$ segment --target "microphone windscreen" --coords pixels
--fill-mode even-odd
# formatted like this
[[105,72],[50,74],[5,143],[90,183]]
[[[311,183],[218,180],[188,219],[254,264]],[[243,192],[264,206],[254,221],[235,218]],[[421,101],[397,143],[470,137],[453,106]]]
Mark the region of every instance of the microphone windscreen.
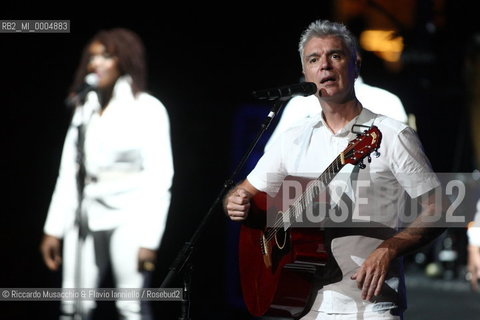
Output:
[[98,84],[99,80],[99,78],[97,74],[95,73],[89,73],[85,78],[85,83],[90,86],[96,88]]

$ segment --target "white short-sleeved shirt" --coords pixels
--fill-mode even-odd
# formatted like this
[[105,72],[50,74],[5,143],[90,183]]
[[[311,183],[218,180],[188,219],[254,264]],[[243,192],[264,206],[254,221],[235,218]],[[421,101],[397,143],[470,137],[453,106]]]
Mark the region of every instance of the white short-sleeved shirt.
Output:
[[[317,178],[347,146],[348,142],[355,138],[355,134],[351,132],[353,125],[376,125],[382,134],[378,158],[372,157],[371,163],[365,162],[367,168],[358,170],[358,166],[346,164],[329,185],[334,185],[337,181],[349,181],[342,190],[354,203],[350,215],[360,222],[367,222],[381,228],[357,228],[354,223],[350,233],[335,235],[338,230],[332,229],[334,236],[330,239],[331,255],[341,271],[341,280],[324,286],[319,292],[313,309],[331,313],[354,313],[363,311],[387,309],[396,307],[405,308],[402,266],[400,258],[393,262],[381,293],[373,303],[361,299],[361,292],[350,278],[374,249],[386,238],[394,234],[402,222],[400,218],[405,205],[406,195],[415,198],[431,190],[440,185],[423,150],[416,133],[404,123],[385,116],[376,114],[364,108],[361,113],[336,134],[331,133],[320,114],[315,117],[307,118],[297,126],[283,132],[268,149],[246,179],[257,189],[273,195],[280,189],[283,179],[288,176],[296,176]],[[383,228],[390,231],[386,237]]]

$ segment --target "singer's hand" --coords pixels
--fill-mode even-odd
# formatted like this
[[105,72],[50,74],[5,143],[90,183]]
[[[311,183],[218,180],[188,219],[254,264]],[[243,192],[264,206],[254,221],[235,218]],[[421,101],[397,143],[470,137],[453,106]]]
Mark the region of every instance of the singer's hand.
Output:
[[372,252],[363,263],[359,269],[351,276],[351,279],[356,281],[357,286],[361,291],[361,295],[362,299],[369,301],[375,296],[380,294],[391,261],[395,256],[392,251],[387,248],[379,247]]
[[243,221],[248,217],[248,213],[250,208],[250,199],[259,191],[251,185],[248,180],[244,180],[243,182],[231,190],[227,195],[224,200],[224,209],[227,214],[231,220],[236,221]]
[[154,250],[141,247],[138,252],[138,270],[142,272],[142,271],[146,271],[151,272],[155,270],[156,255],[156,251]]
[[40,246],[40,250],[42,254],[43,259],[46,265],[50,270],[54,271],[58,270],[58,269],[61,264],[62,259],[61,258],[61,241],[59,238],[49,235],[45,234],[43,238]]

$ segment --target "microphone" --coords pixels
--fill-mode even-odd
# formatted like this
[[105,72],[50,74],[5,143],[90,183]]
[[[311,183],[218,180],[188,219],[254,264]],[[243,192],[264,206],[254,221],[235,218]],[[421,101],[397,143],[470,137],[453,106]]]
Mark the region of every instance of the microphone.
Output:
[[89,92],[96,89],[98,85],[99,79],[98,75],[94,73],[91,73],[86,75],[84,82],[80,89],[72,96],[67,98],[66,101],[67,106],[72,107],[74,107],[80,103],[85,97]]
[[274,100],[284,98],[290,98],[293,96],[299,95],[304,96],[308,96],[317,93],[317,87],[315,83],[311,82],[302,82],[294,84],[275,88],[253,91],[253,96],[258,99]]

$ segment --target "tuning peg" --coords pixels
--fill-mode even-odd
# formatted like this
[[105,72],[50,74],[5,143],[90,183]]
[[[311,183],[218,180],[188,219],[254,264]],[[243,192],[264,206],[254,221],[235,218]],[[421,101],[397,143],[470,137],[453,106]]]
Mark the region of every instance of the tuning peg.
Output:
[[378,158],[380,156],[380,152],[378,152],[377,148],[374,152],[374,156]]
[[362,162],[364,161],[360,161],[358,164],[360,169],[362,169],[366,168],[366,165]]
[[371,157],[372,156],[368,155],[367,159],[370,164],[372,159]]

